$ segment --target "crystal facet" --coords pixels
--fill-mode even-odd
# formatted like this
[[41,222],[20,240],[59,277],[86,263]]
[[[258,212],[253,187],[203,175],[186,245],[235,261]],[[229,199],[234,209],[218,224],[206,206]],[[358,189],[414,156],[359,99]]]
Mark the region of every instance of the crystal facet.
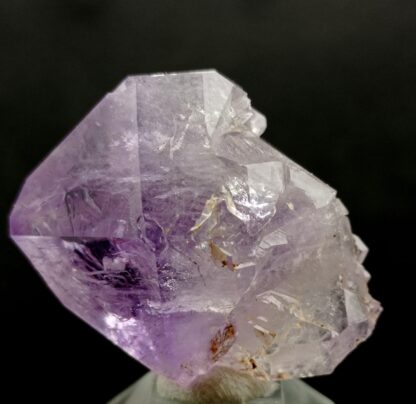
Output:
[[362,265],[367,250],[362,241],[352,234],[346,209],[336,197],[335,191],[261,139],[266,124],[265,117],[252,108],[245,91],[215,71],[129,77],[104,98],[28,178],[13,209],[10,220],[10,234],[63,304],[135,358],[153,370],[186,386],[215,366],[224,366],[274,380],[329,373],[353,348],[371,334],[381,307],[367,292],[368,275]]

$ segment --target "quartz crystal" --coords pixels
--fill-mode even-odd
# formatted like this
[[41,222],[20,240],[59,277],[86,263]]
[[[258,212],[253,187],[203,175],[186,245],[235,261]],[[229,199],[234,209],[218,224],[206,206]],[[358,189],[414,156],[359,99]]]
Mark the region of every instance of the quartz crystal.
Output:
[[129,77],[103,99],[37,168],[27,179],[13,208],[10,219],[11,236],[63,304],[129,354],[153,370],[185,386],[217,365],[249,373],[260,378],[276,380],[330,373],[346,355],[371,334],[381,307],[367,292],[369,276],[362,265],[368,248],[352,233],[346,210],[334,190],[261,139],[266,123],[264,116],[252,108],[246,93],[238,86],[214,70],[171,74],[161,74]]

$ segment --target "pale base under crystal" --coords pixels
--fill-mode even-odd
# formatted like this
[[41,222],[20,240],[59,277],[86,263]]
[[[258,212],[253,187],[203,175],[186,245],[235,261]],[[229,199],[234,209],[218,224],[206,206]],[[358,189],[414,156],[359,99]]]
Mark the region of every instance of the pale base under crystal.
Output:
[[[261,397],[246,401],[242,400],[237,391],[235,398],[227,401],[222,400],[221,404],[245,403],[256,404],[333,404],[333,402],[303,382],[295,379],[278,383],[274,392],[270,397]],[[161,397],[158,391],[160,391],[160,382],[157,375],[150,371],[143,377],[112,400],[107,404],[160,404],[189,403],[201,403],[201,401],[190,398],[186,401],[182,401],[172,398]],[[205,401],[208,403],[214,403],[214,401]],[[214,404],[218,404],[217,400]]]

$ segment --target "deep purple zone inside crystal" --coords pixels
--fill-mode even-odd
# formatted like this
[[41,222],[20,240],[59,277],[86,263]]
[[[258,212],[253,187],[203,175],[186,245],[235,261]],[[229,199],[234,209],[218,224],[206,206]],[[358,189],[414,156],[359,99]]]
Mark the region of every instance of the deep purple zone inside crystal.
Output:
[[79,257],[81,261],[74,260],[74,263],[77,267],[82,268],[89,272],[95,272],[93,278],[104,282],[115,289],[143,288],[143,281],[138,268],[131,266],[127,263],[122,271],[120,271],[117,275],[113,275],[106,273],[102,265],[102,261],[104,257],[114,258],[117,253],[117,250],[111,242],[107,239],[87,242],[84,245],[85,247],[83,252],[77,249],[73,252]]
[[367,292],[368,275],[361,264],[367,249],[351,232],[346,211],[332,189],[258,138],[266,126],[241,89],[214,71],[174,75],[131,77],[103,100],[34,172],[23,188],[10,217],[10,233],[59,299],[71,310],[131,355],[154,370],[183,384],[188,384],[218,364],[273,379],[328,373],[359,343],[371,333],[381,308]]
[[[128,262],[124,264],[124,268],[115,273],[108,273],[103,266],[103,261],[106,257],[114,260],[121,251],[118,244],[123,241],[115,239],[98,239],[100,240],[86,241],[79,245],[79,248],[74,249],[75,256],[73,260],[74,266],[89,273],[93,273],[92,278],[111,288],[127,291],[131,290],[142,292],[139,294],[126,295],[126,299],[125,303],[127,307],[130,300],[131,308],[131,315],[136,317],[137,309],[141,307],[141,300],[145,301],[147,299],[165,301],[172,297],[173,290],[165,285],[175,280],[175,273],[174,269],[161,259],[156,260],[157,265],[156,272],[157,278],[154,280],[154,271],[150,276],[142,273],[138,267]],[[150,249],[155,252],[160,251],[166,244],[160,230],[157,226],[147,227],[145,231],[147,244],[150,244]],[[155,282],[159,287],[158,294],[151,295]]]

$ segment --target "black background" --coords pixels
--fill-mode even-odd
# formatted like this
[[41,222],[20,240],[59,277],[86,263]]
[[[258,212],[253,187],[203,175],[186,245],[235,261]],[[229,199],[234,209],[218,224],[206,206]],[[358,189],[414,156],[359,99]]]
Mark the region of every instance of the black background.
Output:
[[[61,306],[18,250],[7,238],[7,215],[24,178],[101,97],[128,74],[196,69],[214,67],[236,81],[247,91],[256,107],[269,118],[266,139],[337,189],[349,210],[354,229],[372,249],[365,264],[373,276],[370,285],[373,295],[383,303],[385,310],[373,336],[346,359],[331,376],[310,379],[310,383],[338,403],[374,403],[396,394],[392,403],[408,402],[411,386],[403,385],[401,393],[394,393],[405,374],[402,363],[412,364],[414,338],[409,328],[413,322],[412,294],[404,290],[414,270],[411,222],[415,205],[416,69],[416,5],[414,0],[188,0],[122,0],[0,0],[0,60],[1,208],[4,221],[1,243],[0,306],[1,370],[5,372],[0,391],[5,403],[39,402],[44,403],[103,403],[139,377],[146,370]],[[60,398],[54,399],[57,390]]]

